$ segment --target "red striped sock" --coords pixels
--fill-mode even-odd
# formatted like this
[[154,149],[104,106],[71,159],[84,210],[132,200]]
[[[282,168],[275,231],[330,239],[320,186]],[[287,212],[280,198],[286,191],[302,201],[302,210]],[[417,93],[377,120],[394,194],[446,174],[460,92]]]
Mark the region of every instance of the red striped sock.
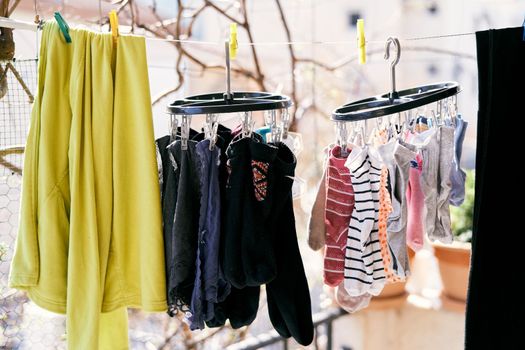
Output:
[[354,197],[353,188],[351,183],[349,170],[344,166],[346,158],[341,157],[341,150],[339,146],[334,146],[330,151],[327,163],[326,176],[326,189],[327,193],[326,198],[325,220],[326,232],[326,245],[324,261],[324,280],[326,284],[334,287],[340,284],[344,278],[344,270],[345,252],[348,233],[348,227],[354,204]]

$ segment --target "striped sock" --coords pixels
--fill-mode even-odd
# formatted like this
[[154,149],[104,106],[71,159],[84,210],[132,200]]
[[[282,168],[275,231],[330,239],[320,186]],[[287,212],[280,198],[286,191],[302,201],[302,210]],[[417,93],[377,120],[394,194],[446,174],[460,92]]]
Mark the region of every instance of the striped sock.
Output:
[[[355,147],[346,163],[350,171],[355,197],[355,208],[350,220],[347,243],[344,276],[345,280],[344,285],[349,295],[354,297],[368,292],[374,281],[374,274],[374,269],[378,269],[382,262],[377,225],[377,214],[379,210],[379,181],[380,171],[375,170],[377,165],[371,163],[367,148]],[[382,272],[378,270],[376,274]]]
[[344,273],[345,251],[348,227],[354,204],[354,196],[348,168],[345,167],[346,158],[340,157],[340,146],[335,146],[330,151],[326,171],[326,199],[325,214],[326,236],[326,245],[324,261],[324,278],[325,284],[332,286],[336,286],[342,282],[344,278]]
[[379,223],[380,195],[382,168],[382,164],[378,157],[373,155],[370,151],[369,158],[370,171],[369,176],[370,180],[372,197],[374,201],[375,215],[374,225],[369,238],[369,244],[363,252],[363,258],[366,265],[372,264],[372,284],[370,288],[369,293],[375,296],[380,294],[386,282],[386,276],[382,254],[381,245],[379,237]]

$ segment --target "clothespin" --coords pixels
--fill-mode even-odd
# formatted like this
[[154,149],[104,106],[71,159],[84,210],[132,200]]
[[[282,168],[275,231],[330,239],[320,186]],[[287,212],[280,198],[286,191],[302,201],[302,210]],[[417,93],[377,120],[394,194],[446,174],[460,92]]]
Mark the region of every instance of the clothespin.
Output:
[[118,20],[118,16],[115,10],[111,10],[108,15],[109,15],[110,25],[114,42],[117,42],[117,39],[119,35],[118,27],[119,25]]
[[55,12],[54,15],[56,21],[59,26],[60,30],[62,33],[65,39],[66,43],[70,43],[72,42],[71,37],[69,33],[69,27],[67,23],[59,12]]
[[229,50],[231,60],[232,59],[235,59],[237,54],[238,45],[237,36],[237,24],[235,23],[231,23],[230,26]]
[[366,62],[366,44],[364,30],[364,20],[362,19],[358,19],[357,22],[357,38],[359,54],[359,63],[361,64],[365,64]]

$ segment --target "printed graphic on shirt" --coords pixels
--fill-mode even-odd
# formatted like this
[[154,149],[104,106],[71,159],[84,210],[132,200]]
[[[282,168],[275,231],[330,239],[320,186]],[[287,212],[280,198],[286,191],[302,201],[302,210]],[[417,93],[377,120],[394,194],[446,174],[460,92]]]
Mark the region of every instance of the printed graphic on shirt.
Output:
[[262,201],[266,198],[267,194],[268,178],[268,173],[269,163],[260,161],[252,160],[253,181],[254,187],[254,193],[257,201]]
[[232,171],[231,160],[229,159],[228,158],[226,164],[227,176],[227,180],[226,182],[228,186],[230,182],[230,179]]

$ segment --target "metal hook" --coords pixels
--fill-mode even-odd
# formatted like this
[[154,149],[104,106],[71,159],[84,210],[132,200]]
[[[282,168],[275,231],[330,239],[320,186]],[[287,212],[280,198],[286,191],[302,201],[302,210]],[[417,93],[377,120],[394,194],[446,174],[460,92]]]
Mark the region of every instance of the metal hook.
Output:
[[226,93],[224,94],[224,98],[226,101],[230,101],[234,99],[233,98],[231,91],[231,70],[230,49],[230,41],[226,40],[224,44],[225,49],[226,67]]
[[385,47],[385,52],[384,59],[387,60],[390,58],[390,48],[392,43],[396,50],[396,55],[394,59],[391,63],[391,75],[392,91],[389,98],[392,102],[395,99],[400,98],[396,90],[396,86],[395,67],[399,62],[401,53],[401,49],[399,40],[395,37],[388,37]]

